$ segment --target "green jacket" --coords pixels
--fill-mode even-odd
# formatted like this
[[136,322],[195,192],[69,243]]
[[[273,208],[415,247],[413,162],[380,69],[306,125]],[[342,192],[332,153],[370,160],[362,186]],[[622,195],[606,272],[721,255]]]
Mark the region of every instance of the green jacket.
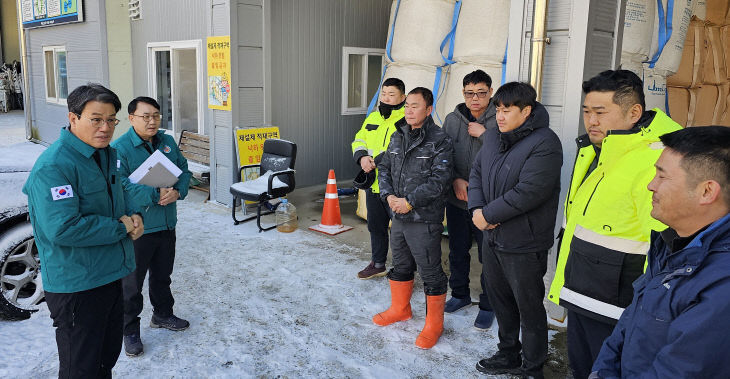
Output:
[[[387,150],[391,136],[396,129],[395,123],[404,117],[404,107],[392,111],[390,115],[386,120],[378,110],[372,111],[364,121],[361,128],[356,135],[352,145],[353,157],[356,163],[364,156],[376,157],[383,152]],[[372,193],[379,193],[379,189],[378,180],[375,180],[371,188]],[[379,176],[376,168],[376,178]]]
[[125,203],[115,150],[110,148],[99,149],[100,161],[98,166],[93,155],[96,149],[83,142],[64,128],[59,138],[37,160],[22,190],[28,197],[30,218],[41,263],[41,271],[44,290],[56,293],[71,293],[96,288],[124,277],[135,269],[135,257],[132,242],[119,218],[132,213]]
[[[136,133],[132,127],[127,132],[111,144],[117,150],[120,163],[119,171],[121,176],[121,182],[125,190],[125,198],[134,210],[144,217],[145,234],[166,230],[173,230],[177,224],[176,202],[163,206],[157,204],[159,200],[159,193],[156,188],[145,185],[131,183],[128,178],[151,154],[145,147],[145,143]],[[152,149],[159,150],[169,159],[183,171],[174,187],[180,194],[180,199],[184,199],[188,195],[189,182],[192,175],[188,168],[187,160],[183,156],[173,138],[166,134],[164,130],[159,130],[153,141],[154,146],[146,145]]]
[[634,129],[627,131],[612,131],[604,139],[596,168],[586,177],[588,170],[597,154],[586,135],[577,138],[579,148],[564,208],[564,221],[556,271],[548,296],[551,301],[592,318],[608,323],[615,323],[625,307],[630,304],[633,296],[632,283],[643,271],[652,230],[661,231],[667,227],[651,217],[652,193],[646,188],[656,173],[654,165],[662,151],[658,142],[661,135],[681,129],[679,125],[657,108],[645,114]]

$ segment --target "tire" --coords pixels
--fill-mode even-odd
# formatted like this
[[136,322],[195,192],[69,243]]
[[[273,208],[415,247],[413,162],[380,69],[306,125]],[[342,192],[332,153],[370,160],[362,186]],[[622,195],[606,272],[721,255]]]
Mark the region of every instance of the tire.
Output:
[[20,320],[29,318],[32,312],[36,312],[44,299],[44,295],[40,271],[40,263],[37,248],[33,237],[31,224],[26,221],[11,227],[0,236],[0,317],[10,320]]

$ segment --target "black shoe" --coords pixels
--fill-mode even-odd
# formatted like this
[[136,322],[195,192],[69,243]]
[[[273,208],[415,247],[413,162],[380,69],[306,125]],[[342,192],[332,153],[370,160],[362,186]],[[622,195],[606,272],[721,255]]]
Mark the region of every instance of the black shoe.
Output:
[[174,331],[181,331],[187,329],[190,325],[188,321],[179,318],[173,315],[166,317],[160,317],[153,314],[150,323],[150,327],[155,328],[165,328]]
[[490,357],[479,361],[476,365],[476,369],[482,373],[495,375],[502,374],[521,374],[522,359],[520,355],[508,354],[502,351],[498,351],[497,353]]
[[135,357],[142,355],[144,351],[142,342],[139,334],[133,334],[129,335],[125,335],[123,339],[124,343],[125,352],[126,356]]

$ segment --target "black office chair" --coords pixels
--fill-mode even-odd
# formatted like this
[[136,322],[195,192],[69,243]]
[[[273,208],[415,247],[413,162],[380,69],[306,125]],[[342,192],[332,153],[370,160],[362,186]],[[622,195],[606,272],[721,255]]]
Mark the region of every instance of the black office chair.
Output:
[[[273,229],[276,225],[265,227],[261,227],[261,216],[273,213],[276,209],[261,211],[264,204],[270,200],[284,196],[295,189],[295,181],[294,170],[297,148],[295,143],[279,139],[267,139],[264,143],[262,156],[260,164],[246,165],[239,168],[238,175],[238,182],[231,185],[230,190],[234,201],[232,211],[232,216],[235,225],[256,218],[259,232],[267,231]],[[237,219],[235,207],[238,198],[242,200],[242,208],[246,206],[244,200],[257,202],[257,214],[241,220]],[[241,181],[245,168],[260,167],[260,176],[257,180]]]

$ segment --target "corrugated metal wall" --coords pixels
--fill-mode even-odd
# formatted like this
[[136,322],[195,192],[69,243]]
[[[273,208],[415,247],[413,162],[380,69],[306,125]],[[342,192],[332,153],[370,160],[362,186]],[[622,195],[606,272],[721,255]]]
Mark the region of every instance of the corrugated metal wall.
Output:
[[[202,40],[205,47],[204,41],[208,35],[206,27],[209,2],[198,0],[154,0],[154,1],[140,1],[142,20],[131,20],[132,46],[134,81],[134,91],[136,96],[149,95],[148,88],[147,44],[151,42],[162,42],[186,40]],[[205,72],[205,67],[199,68],[199,72]]]
[[108,86],[108,70],[106,40],[105,10],[102,2],[96,1],[84,1],[84,22],[31,29],[27,30],[26,38],[28,59],[28,69],[30,89],[30,95],[32,100],[31,115],[33,130],[33,136],[45,142],[51,143],[57,139],[60,134],[60,129],[68,124],[68,107],[64,104],[46,103],[43,46],[65,46],[67,55],[67,73],[69,93],[75,88],[88,82],[97,82]]
[[326,0],[299,1],[295,0],[272,0],[270,29],[271,43],[271,98],[272,124],[280,127],[282,138],[294,141],[298,144],[297,171],[297,185],[304,186],[326,182],[328,169],[334,168],[339,179],[354,177],[358,168],[353,162],[350,144],[366,115],[340,116],[342,46],[385,48],[391,0],[360,0],[356,1]]

